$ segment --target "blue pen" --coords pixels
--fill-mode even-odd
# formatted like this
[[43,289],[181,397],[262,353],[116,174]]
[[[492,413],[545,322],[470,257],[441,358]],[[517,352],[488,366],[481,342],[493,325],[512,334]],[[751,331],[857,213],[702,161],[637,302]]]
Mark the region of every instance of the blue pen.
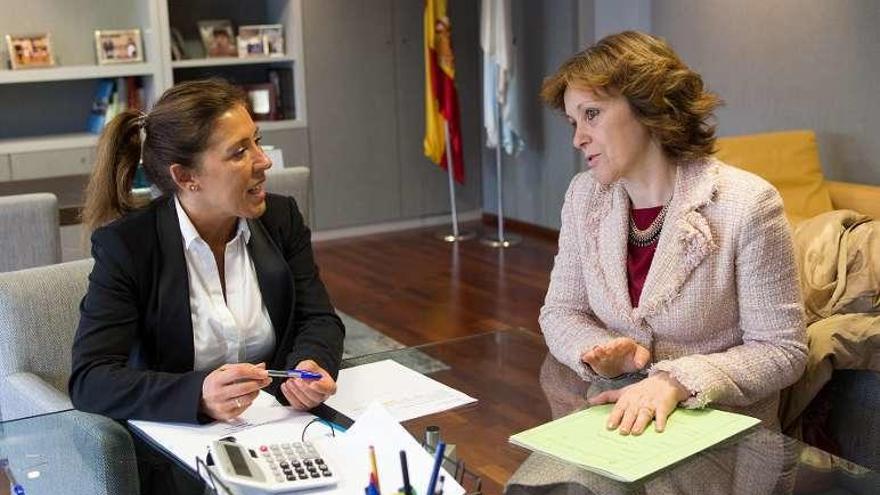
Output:
[[435,493],[436,485],[446,446],[445,442],[440,441],[436,447],[434,463],[426,493],[426,495],[431,495]]
[[299,378],[305,380],[318,380],[322,378],[322,374],[303,370],[293,369],[288,370],[267,370],[269,376],[279,378]]
[[18,484],[9,466],[7,458],[0,460],[0,466],[4,471],[8,479],[11,484],[13,491],[14,495],[25,495],[25,491],[22,485]]

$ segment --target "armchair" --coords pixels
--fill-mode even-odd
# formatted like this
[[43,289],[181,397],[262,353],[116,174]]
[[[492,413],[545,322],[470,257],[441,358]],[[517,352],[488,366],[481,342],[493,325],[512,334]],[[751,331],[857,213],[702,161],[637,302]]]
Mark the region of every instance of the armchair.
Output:
[[26,194],[0,197],[0,230],[3,234],[0,238],[0,272],[16,270],[61,262],[61,249],[58,206],[56,196],[47,192],[36,194]]
[[310,168],[302,166],[288,167],[270,168],[266,175],[266,190],[272,193],[291,196],[295,199],[306,224],[310,224]]
[[[727,163],[750,171],[768,180],[780,191],[787,216],[793,225],[816,215],[834,210],[850,209],[880,221],[880,186],[874,186],[841,182],[826,181],[821,169],[815,135],[812,131],[802,130],[719,138],[717,157]],[[838,455],[876,470],[880,469],[880,372],[876,369],[835,369],[820,396],[831,404],[826,425],[830,440],[839,448]],[[825,414],[819,400],[815,400],[804,415],[810,413]],[[796,428],[787,429],[786,433],[799,436],[801,432],[798,422]],[[811,342],[820,335],[811,332],[812,324],[808,329],[808,338]],[[821,445],[827,449],[833,445]],[[815,346],[811,345],[811,356]]]
[[[93,261],[87,259],[0,274],[0,417],[12,431],[21,423],[10,420],[71,409],[72,405],[66,393],[71,366],[71,347],[79,319],[79,303],[85,293]],[[105,417],[77,411],[51,417],[53,427],[47,429],[46,435],[52,435],[82,451],[89,451],[87,473],[76,474],[79,479],[84,474],[92,485],[87,492],[99,494],[138,493],[137,466],[131,437],[122,425]],[[39,442],[41,449],[47,442]]]

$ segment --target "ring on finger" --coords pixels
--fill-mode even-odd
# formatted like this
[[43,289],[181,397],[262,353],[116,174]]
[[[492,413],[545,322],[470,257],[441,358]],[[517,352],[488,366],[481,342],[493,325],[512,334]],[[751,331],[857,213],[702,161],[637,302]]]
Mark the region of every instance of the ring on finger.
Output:
[[234,401],[236,408],[241,409],[242,407],[242,405],[239,398],[235,398]]
[[651,408],[647,406],[641,406],[639,409],[639,413],[641,413],[643,411],[647,411],[648,415],[650,416],[654,416],[655,412],[654,409]]

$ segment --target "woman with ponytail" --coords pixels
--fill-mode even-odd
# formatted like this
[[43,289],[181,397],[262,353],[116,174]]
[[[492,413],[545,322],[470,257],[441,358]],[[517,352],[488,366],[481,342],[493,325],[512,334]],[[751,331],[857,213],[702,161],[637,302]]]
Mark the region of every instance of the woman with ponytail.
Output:
[[[335,393],[345,328],[333,309],[313,259],[309,232],[293,198],[265,193],[265,172],[272,165],[260,146],[260,132],[248,113],[244,95],[238,88],[217,79],[182,83],[167,90],[148,114],[128,110],[110,121],[99,141],[97,161],[88,186],[83,222],[91,235],[95,263],[81,307],[81,319],[73,346],[69,396],[78,409],[115,418],[198,423],[235,418],[251,405],[262,388],[295,409],[311,409]],[[163,195],[147,204],[138,204],[130,191],[138,164]],[[322,376],[310,382],[297,378],[271,381],[265,369],[306,369]]]

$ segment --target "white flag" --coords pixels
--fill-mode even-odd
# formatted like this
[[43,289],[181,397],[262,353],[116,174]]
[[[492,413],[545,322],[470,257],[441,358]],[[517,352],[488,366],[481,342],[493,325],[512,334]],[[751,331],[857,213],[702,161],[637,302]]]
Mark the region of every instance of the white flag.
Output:
[[[487,147],[496,148],[500,139],[507,154],[515,154],[523,148],[524,144],[520,134],[518,104],[516,96],[516,80],[513,76],[515,55],[512,31],[510,0],[482,0],[481,23],[481,47],[483,54],[483,105],[484,125],[487,135]],[[500,105],[501,111],[501,128],[499,134],[498,123],[498,109]]]

